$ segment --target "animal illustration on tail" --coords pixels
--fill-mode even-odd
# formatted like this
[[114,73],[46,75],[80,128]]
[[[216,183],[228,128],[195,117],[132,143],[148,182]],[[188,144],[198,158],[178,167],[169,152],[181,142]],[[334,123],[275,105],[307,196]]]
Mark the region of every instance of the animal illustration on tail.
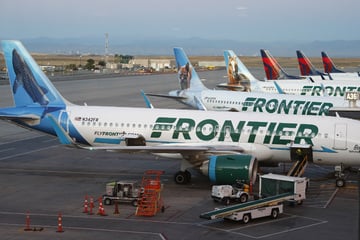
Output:
[[236,56],[229,56],[227,68],[228,79],[228,83],[231,85],[239,85],[243,87],[243,91],[247,92],[251,92],[251,87],[250,80],[243,74],[239,73],[239,68],[236,60]]

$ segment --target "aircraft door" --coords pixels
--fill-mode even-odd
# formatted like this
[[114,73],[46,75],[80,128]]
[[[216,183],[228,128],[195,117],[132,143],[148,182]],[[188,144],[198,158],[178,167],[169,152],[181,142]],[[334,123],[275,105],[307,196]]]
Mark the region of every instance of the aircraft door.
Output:
[[335,125],[334,145],[334,149],[346,149],[347,147],[347,125],[342,123],[339,123]]

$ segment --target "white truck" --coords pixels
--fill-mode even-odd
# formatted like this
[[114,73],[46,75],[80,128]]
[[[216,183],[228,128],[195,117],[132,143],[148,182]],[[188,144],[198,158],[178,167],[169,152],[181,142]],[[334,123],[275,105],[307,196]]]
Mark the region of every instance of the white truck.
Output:
[[242,222],[246,224],[251,221],[250,220],[258,218],[266,217],[270,216],[271,218],[276,219],[279,215],[283,213],[283,205],[281,202],[280,204],[267,206],[248,210],[235,212],[228,216],[224,218],[235,221],[239,221],[241,220],[244,221]]
[[211,197],[212,197],[214,201],[220,202],[226,205],[228,205],[232,202],[244,203],[248,201],[249,195],[248,191],[245,188],[232,186],[230,185],[214,185],[213,187],[212,185],[212,190]]
[[138,204],[138,200],[143,192],[143,190],[140,185],[138,181],[119,181],[115,182],[111,182],[106,184],[106,194],[103,195],[103,203],[106,205],[110,205],[114,203],[115,201],[120,202],[131,202],[132,205],[136,207]]

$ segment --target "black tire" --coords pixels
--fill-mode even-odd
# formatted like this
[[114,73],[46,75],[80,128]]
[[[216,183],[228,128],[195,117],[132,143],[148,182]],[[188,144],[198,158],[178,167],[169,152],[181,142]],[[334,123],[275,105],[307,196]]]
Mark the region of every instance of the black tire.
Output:
[[345,180],[341,178],[337,179],[336,180],[336,186],[340,188],[340,187],[344,187],[345,185]]
[[188,179],[187,175],[184,171],[180,171],[176,173],[174,177],[175,184],[176,183],[182,185],[186,184],[188,183]]
[[241,194],[239,199],[240,203],[244,203],[248,201],[248,195],[244,193],[242,194]]
[[244,224],[246,224],[250,222],[251,218],[250,214],[247,214],[243,215],[243,216],[242,220]]
[[190,172],[186,170],[185,172],[187,184],[188,183],[191,181],[191,177],[192,177]]
[[108,198],[106,198],[103,200],[104,204],[105,205],[112,205],[112,200]]
[[223,204],[227,206],[230,204],[230,198],[226,197],[222,199]]
[[273,209],[272,209],[271,213],[271,217],[274,219],[276,219],[278,217],[279,213],[279,209],[277,208]]

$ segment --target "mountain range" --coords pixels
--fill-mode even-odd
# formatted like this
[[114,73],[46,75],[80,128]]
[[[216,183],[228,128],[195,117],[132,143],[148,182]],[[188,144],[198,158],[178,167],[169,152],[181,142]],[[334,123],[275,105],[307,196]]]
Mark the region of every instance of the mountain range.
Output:
[[[216,40],[197,38],[140,39],[135,40],[115,39],[108,38],[107,54],[140,55],[172,55],[172,47],[182,47],[188,53],[192,55],[217,56],[221,56],[224,49],[230,49],[236,52],[240,56],[259,56],[261,49],[269,49],[273,56],[284,57],[296,57],[296,50],[301,50],[309,57],[320,57],[320,52],[325,51],[332,57],[360,57],[360,40],[349,41],[341,40],[332,41],[284,42],[269,42],[262,40],[250,42],[246,41],[224,39]],[[105,54],[105,38],[66,38],[62,39],[56,38],[44,38],[20,39],[31,52],[58,54]]]

